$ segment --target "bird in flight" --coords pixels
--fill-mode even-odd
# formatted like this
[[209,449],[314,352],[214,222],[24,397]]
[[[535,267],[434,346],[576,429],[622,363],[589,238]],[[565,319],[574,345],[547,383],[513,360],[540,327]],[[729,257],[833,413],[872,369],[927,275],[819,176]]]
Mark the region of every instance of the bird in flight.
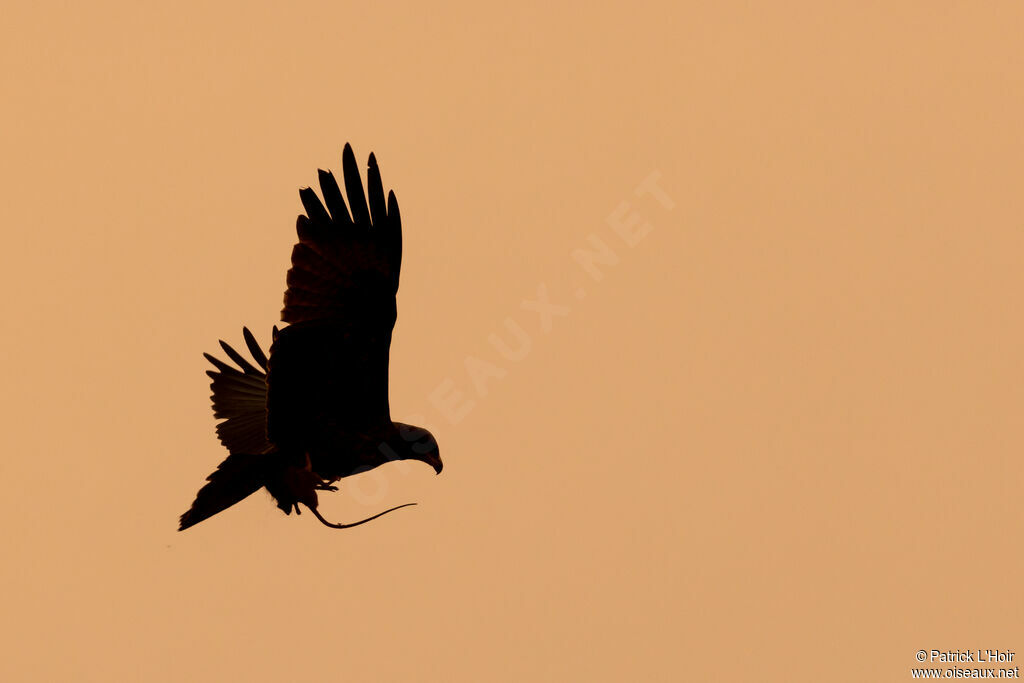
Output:
[[284,513],[300,513],[299,504],[307,506],[321,523],[336,529],[357,526],[412,503],[403,504],[352,524],[331,524],[318,512],[318,491],[336,491],[335,481],[394,460],[420,460],[440,473],[443,467],[436,441],[427,429],[391,421],[388,396],[389,348],[397,314],[396,301],[402,254],[401,220],[394,192],[385,197],[375,155],[369,154],[366,197],[352,148],[346,143],[341,161],[348,206],[332,172],[318,171],[323,204],[311,188],[299,190],[305,213],[297,218],[298,241],[293,248],[281,319],[287,326],[273,329],[269,358],[246,327],[242,333],[253,363],[222,340],[220,346],[236,367],[209,354],[212,400],[218,437],[229,453],[198,493],[190,509],[181,515],[179,530],[189,528],[265,487]]

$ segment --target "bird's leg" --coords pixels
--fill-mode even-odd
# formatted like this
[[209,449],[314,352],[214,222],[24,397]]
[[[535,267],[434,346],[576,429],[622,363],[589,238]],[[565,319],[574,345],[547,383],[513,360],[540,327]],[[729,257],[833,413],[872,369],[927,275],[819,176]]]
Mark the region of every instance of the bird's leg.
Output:
[[311,460],[308,451],[305,455],[305,468],[312,476],[316,481],[313,485],[313,489],[334,492],[339,489],[335,486],[330,485],[339,478],[335,477],[330,479],[325,479],[312,470]]
[[[321,477],[321,482],[315,487],[319,490],[329,491],[334,492],[338,490],[338,486],[333,486],[332,484],[341,478],[336,476],[328,478]],[[319,474],[316,476],[320,476]]]

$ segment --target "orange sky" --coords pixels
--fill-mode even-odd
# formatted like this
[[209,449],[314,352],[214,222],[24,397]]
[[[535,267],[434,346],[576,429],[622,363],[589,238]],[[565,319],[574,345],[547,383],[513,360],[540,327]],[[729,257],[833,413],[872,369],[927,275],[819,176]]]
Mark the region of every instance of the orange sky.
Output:
[[[0,679],[12,681],[228,681],[907,680],[917,649],[1023,649],[1021,571],[1022,253],[1024,10],[1019,3],[519,3],[497,10],[475,3],[307,3],[287,10],[282,3],[183,3],[144,7],[136,3],[27,3],[5,8],[0,34],[4,107],[0,108],[4,376],[5,561],[0,566],[5,630]],[[345,533],[280,513],[263,492],[181,535],[175,521],[224,452],[215,438],[203,354],[221,338],[238,345],[245,324],[266,344],[280,310],[301,187],[315,183],[317,167],[337,169],[346,140],[363,163],[372,149],[401,203],[406,255],[390,372],[393,417],[425,425],[438,437],[446,468],[439,478],[424,464],[392,465],[347,481],[320,504],[328,519],[352,520],[409,500],[421,504]]]

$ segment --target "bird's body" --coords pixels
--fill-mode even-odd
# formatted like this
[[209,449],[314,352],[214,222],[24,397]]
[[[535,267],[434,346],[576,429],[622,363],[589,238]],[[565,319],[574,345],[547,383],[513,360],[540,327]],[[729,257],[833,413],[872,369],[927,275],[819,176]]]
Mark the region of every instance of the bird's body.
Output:
[[218,371],[211,371],[214,415],[226,420],[218,425],[218,435],[231,454],[208,479],[189,511],[182,515],[180,529],[190,527],[264,487],[287,514],[303,503],[325,522],[317,510],[317,490],[336,490],[330,483],[394,460],[422,460],[440,472],[442,466],[436,442],[426,429],[391,422],[388,394],[389,349],[397,312],[396,299],[401,261],[401,219],[393,192],[386,202],[375,158],[370,154],[368,174],[369,203],[368,207],[351,148],[347,144],[342,159],[351,217],[332,173],[319,172],[326,209],[309,187],[299,192],[307,214],[298,216],[298,241],[293,250],[281,320],[290,325],[274,332],[269,359],[246,328],[243,335],[255,366],[226,343],[220,345],[238,368],[206,354]]

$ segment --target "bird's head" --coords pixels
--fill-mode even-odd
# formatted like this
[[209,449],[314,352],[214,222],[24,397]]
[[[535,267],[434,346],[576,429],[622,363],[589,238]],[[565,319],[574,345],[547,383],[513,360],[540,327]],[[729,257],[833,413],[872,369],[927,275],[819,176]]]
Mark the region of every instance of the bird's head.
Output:
[[431,466],[439,475],[443,468],[438,445],[433,435],[427,430],[421,427],[395,422],[394,426],[398,433],[387,441],[390,448],[389,457],[401,460],[419,460]]

